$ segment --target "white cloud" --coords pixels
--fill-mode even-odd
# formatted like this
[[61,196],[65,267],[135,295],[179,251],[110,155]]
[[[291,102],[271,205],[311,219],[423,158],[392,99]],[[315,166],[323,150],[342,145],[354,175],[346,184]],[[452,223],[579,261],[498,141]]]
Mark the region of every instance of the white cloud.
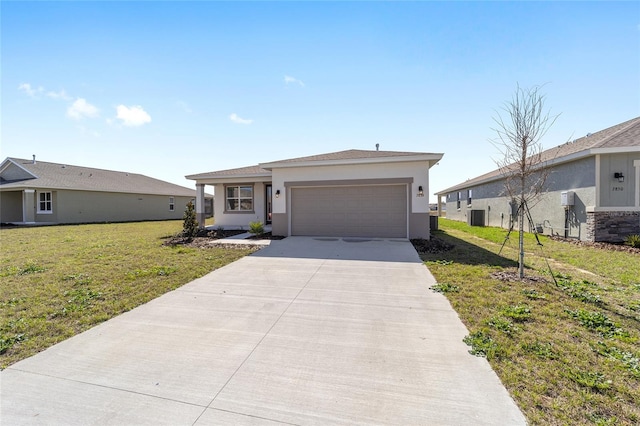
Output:
[[34,88],[33,89],[29,83],[23,83],[18,86],[18,89],[22,91],[31,97],[35,97],[40,93],[44,91],[43,87]]
[[78,98],[67,110],[67,116],[74,119],[78,120],[89,117],[97,117],[99,114],[99,110],[94,106],[90,104],[83,98]]
[[53,99],[69,100],[73,99],[68,95],[64,89],[57,92],[51,91],[47,91],[46,96]]
[[305,86],[304,82],[291,76],[286,75],[285,74],[284,79],[285,84],[297,84],[303,87]]
[[134,127],[143,125],[152,121],[150,115],[140,106],[132,106],[128,107],[124,105],[117,105],[117,118],[121,120],[123,125],[130,127]]
[[251,119],[244,119],[240,117],[235,113],[231,113],[233,114],[230,114],[229,119],[235,123],[240,124],[250,124],[254,121]]

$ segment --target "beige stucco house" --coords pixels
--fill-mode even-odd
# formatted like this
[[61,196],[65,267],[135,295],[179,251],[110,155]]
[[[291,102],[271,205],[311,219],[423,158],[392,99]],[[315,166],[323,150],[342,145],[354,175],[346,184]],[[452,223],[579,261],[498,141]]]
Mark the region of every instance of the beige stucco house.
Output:
[[247,228],[250,222],[258,221],[272,225],[273,235],[283,235],[400,238],[429,238],[429,169],[441,159],[443,154],[430,153],[356,150],[338,152],[271,162],[242,168],[189,175],[185,177],[196,182],[196,209],[199,222],[205,213],[203,203],[206,184],[214,187],[214,214],[216,226],[227,228]]
[[8,224],[34,225],[159,220],[182,219],[186,204],[195,198],[195,191],[184,187],[138,174],[39,161],[32,159],[7,158],[0,165],[0,222]]

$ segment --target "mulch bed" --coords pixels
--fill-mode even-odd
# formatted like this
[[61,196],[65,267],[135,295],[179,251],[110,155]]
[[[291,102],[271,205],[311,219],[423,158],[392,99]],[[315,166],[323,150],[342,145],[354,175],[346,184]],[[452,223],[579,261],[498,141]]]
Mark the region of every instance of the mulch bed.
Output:
[[[171,238],[164,242],[164,245],[173,246],[181,245],[184,246],[202,248],[214,247],[235,248],[259,248],[262,246],[254,246],[250,244],[226,244],[216,243],[217,240],[226,238],[245,233],[248,231],[244,230],[208,230],[199,230],[196,236],[192,238],[186,238],[179,235]],[[245,240],[280,240],[286,238],[282,236],[274,236],[270,232],[255,236],[251,236]]]
[[454,248],[454,245],[446,242],[443,240],[433,236],[430,240],[422,239],[412,239],[410,240],[416,250],[419,254],[434,253],[439,253],[448,251]]

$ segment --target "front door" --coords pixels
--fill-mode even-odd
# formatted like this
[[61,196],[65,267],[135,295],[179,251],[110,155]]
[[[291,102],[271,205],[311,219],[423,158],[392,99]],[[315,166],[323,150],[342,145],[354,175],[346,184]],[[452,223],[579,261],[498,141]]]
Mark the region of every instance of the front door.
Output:
[[266,199],[265,208],[266,208],[265,215],[265,224],[271,224],[272,222],[272,185],[268,184],[265,187],[266,194],[265,195],[265,201]]

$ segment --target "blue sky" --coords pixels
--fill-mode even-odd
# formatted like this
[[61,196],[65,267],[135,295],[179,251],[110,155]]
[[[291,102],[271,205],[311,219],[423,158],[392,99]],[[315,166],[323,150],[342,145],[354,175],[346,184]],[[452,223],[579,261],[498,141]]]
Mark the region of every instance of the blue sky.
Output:
[[431,169],[431,194],[493,169],[499,153],[489,140],[495,136],[493,119],[518,86],[542,85],[551,114],[562,114],[542,142],[546,149],[640,115],[640,2],[110,2],[1,2],[1,156],[30,158],[34,153],[39,160],[134,172],[191,187],[184,175],[348,149],[374,149],[377,142],[383,150],[445,153],[441,163]]

